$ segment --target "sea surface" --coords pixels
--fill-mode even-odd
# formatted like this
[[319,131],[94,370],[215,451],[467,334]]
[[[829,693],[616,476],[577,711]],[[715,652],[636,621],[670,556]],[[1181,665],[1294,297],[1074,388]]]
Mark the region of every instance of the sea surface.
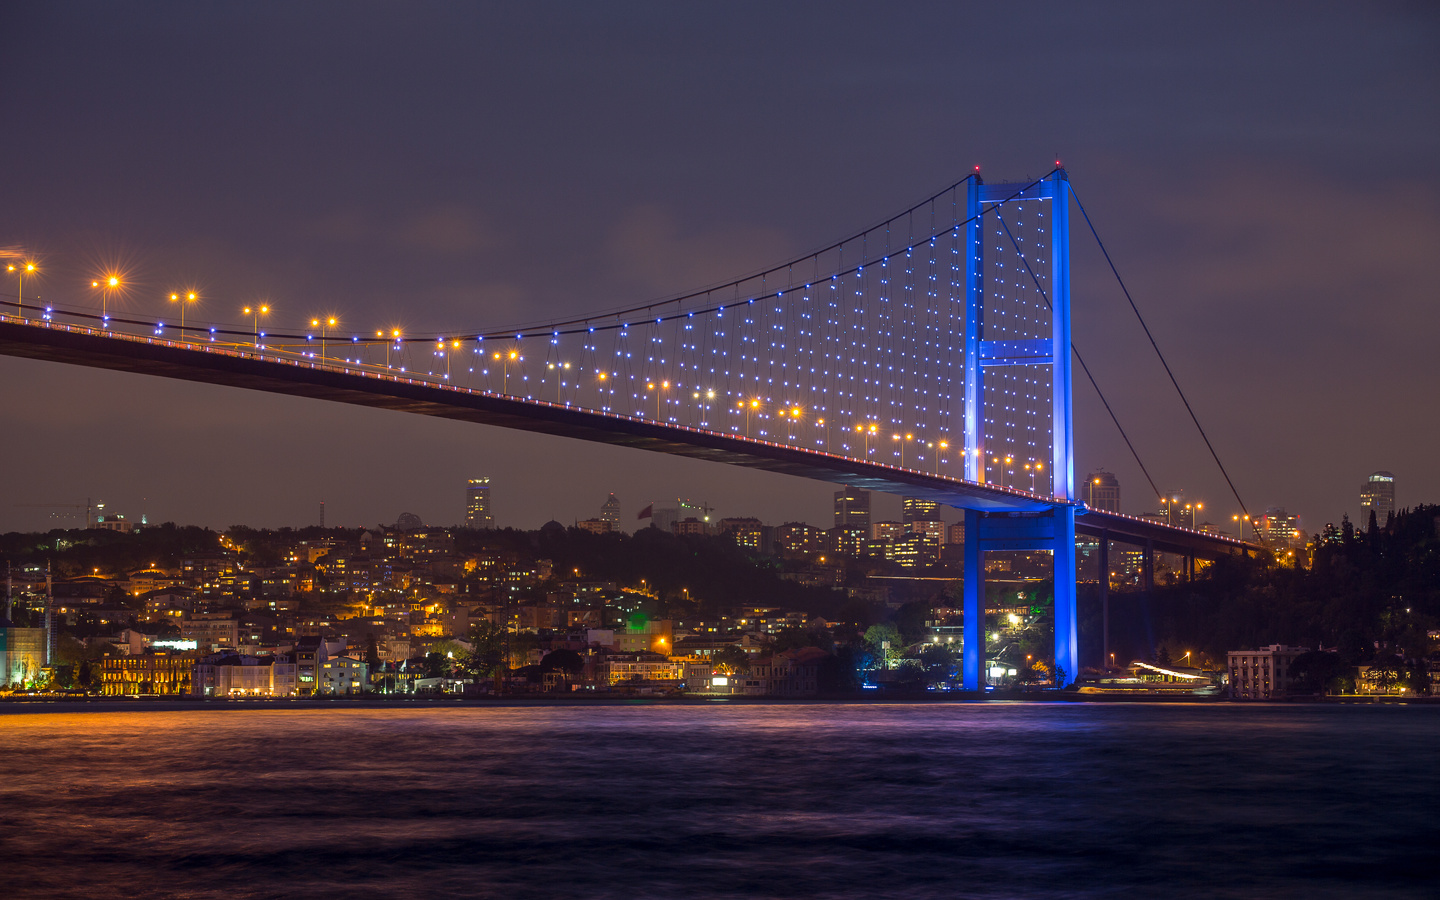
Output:
[[343,708],[150,710],[0,715],[0,897],[224,897],[730,898],[734,897],[1059,898],[1440,897],[1440,707],[992,703],[981,704],[635,705],[388,709]]

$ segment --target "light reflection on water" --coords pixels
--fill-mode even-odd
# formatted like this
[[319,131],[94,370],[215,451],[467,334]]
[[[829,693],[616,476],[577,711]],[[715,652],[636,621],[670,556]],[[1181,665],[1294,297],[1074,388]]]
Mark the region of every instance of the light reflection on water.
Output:
[[374,896],[573,897],[1093,897],[1204,896],[1435,896],[1431,858],[1440,842],[1440,708],[1114,705],[814,705],[152,711],[0,715],[0,896],[302,897],[348,888]]

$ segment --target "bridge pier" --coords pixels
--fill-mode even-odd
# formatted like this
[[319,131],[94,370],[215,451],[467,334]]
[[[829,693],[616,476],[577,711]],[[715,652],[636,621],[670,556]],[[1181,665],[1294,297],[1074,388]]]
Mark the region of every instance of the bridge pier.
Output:
[[969,509],[965,511],[966,534],[964,557],[963,601],[964,607],[964,642],[962,650],[962,685],[966,691],[983,691],[985,684],[985,637],[986,609],[984,583],[984,554],[988,551],[1049,550],[1053,552],[1054,598],[1054,655],[1059,685],[1072,684],[1078,673],[1077,595],[1075,553],[1075,506],[1062,506],[1045,513],[988,513]]
[[1098,577],[1099,593],[1102,609],[1102,665],[1110,665],[1109,636],[1109,533],[1102,529],[1099,537],[1098,556]]

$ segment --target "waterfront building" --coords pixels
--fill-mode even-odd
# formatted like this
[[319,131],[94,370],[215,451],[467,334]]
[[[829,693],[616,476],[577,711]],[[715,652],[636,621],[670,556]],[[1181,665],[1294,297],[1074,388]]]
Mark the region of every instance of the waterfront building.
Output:
[[132,656],[109,656],[98,661],[102,694],[106,696],[135,696],[143,694],[176,695],[190,692],[193,666],[200,657],[196,652],[174,652],[148,651]]
[[230,653],[207,657],[196,662],[193,668],[191,691],[194,696],[211,697],[293,697],[297,691],[296,665],[290,656],[246,656]]
[[495,527],[491,506],[490,489],[490,477],[469,478],[466,494],[466,525],[471,528],[491,529]]
[[318,666],[318,692],[333,695],[351,695],[361,693],[368,689],[368,665],[364,662],[345,655],[328,659]]
[[1093,510],[1119,513],[1121,496],[1119,482],[1115,475],[1106,471],[1098,470],[1087,476],[1082,495],[1087,506]]
[[834,526],[838,528],[848,528],[852,527],[869,528],[871,504],[869,491],[857,490],[845,485],[843,489],[834,493]]
[[16,627],[8,618],[0,617],[0,688],[30,684],[39,679],[45,666],[46,641],[44,628],[28,628]]
[[1258,650],[1228,651],[1229,693],[1233,699],[1256,700],[1285,699],[1288,695],[1291,684],[1289,670],[1294,659],[1304,653],[1309,652],[1307,648],[1283,646],[1277,644]]
[[1369,513],[1374,511],[1378,526],[1385,526],[1388,518],[1396,511],[1394,475],[1383,470],[1371,474],[1362,485],[1360,495],[1361,516],[1358,524],[1361,529],[1368,527]]

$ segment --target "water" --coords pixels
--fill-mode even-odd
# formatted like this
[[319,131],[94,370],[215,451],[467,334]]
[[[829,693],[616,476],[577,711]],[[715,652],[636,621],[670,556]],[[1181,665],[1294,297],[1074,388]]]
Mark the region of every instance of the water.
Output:
[[5,897],[304,897],[353,888],[366,897],[624,898],[835,897],[1435,897],[1440,879],[1432,860],[1440,839],[1440,708],[1193,705],[649,705],[597,707],[124,711],[0,715],[0,889]]

